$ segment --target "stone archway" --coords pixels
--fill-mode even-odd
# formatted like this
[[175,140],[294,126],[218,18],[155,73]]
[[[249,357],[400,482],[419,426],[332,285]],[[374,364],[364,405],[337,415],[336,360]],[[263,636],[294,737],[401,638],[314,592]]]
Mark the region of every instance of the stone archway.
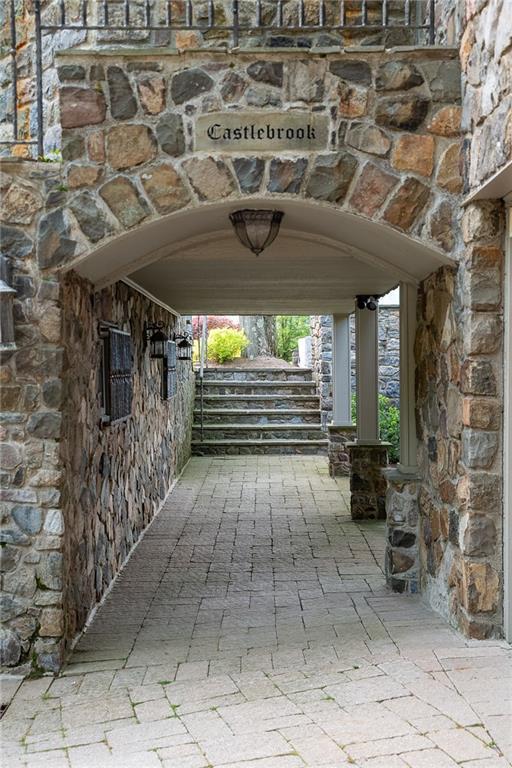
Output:
[[[5,449],[15,477],[7,501],[14,510],[22,504],[23,537],[14,529],[10,547],[33,546],[42,524],[41,504],[52,538],[35,568],[53,594],[37,605],[28,598],[12,600],[13,624],[23,623],[24,615],[36,616],[25,641],[35,649],[41,667],[58,668],[63,638],[70,639],[61,600],[63,560],[60,444],[62,406],[58,387],[62,374],[63,339],[61,326],[62,290],[73,280],[83,306],[94,303],[94,284],[108,286],[130,272],[136,258],[127,251],[147,248],[151,260],[158,249],[152,239],[159,231],[163,247],[176,237],[178,222],[192,224],[192,231],[180,240],[192,247],[193,223],[244,202],[313,210],[317,221],[343,222],[348,232],[372,232],[375,251],[402,247],[412,277],[419,281],[439,267],[421,286],[416,348],[421,477],[413,493],[395,478],[398,499],[392,510],[401,526],[406,508],[409,522],[419,531],[420,579],[435,607],[472,637],[500,633],[500,518],[501,493],[498,370],[501,351],[500,298],[489,286],[500,277],[500,210],[491,204],[476,204],[466,210],[461,233],[455,219],[461,185],[458,163],[460,153],[458,65],[450,51],[385,52],[368,50],[365,54],[272,52],[262,61],[247,53],[206,52],[175,55],[113,55],[74,51],[61,56],[59,68],[63,143],[63,166],[6,164],[6,243],[20,264],[18,285],[33,301],[34,330],[21,329],[16,364],[21,375],[38,394],[21,402],[18,384],[8,385],[13,409],[21,408],[23,427],[10,426],[13,444],[21,432],[36,470],[20,476],[18,446]],[[212,115],[227,114],[278,120],[284,112],[309,118],[318,113],[326,117],[325,145],[267,154],[256,147],[216,152],[197,144],[201,124]],[[464,285],[448,263],[459,259],[467,248]],[[414,273],[426,253],[437,262],[428,269]],[[332,233],[331,243],[348,245],[346,233]],[[20,326],[27,324],[24,306],[20,308]],[[393,544],[408,549],[401,538]]]
[[[213,201],[227,201],[258,194],[277,201],[281,195],[324,202],[400,231],[450,253],[457,245],[452,212],[462,183],[459,173],[459,103],[458,64],[450,51],[366,52],[364,60],[353,54],[331,54],[269,53],[264,62],[247,53],[230,54],[211,52],[134,56],[104,55],[100,65],[85,51],[62,54],[60,97],[66,202],[45,215],[41,220],[39,258],[42,268],[63,266],[126,231],[175,212]],[[243,129],[254,123],[285,131],[288,119],[317,129],[316,140],[278,141],[252,139],[208,140],[209,126],[226,123],[232,126],[235,115]]]

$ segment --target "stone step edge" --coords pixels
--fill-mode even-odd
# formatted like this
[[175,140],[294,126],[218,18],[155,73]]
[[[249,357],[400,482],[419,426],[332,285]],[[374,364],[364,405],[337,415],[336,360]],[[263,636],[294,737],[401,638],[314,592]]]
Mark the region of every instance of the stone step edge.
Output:
[[192,440],[192,445],[235,445],[239,446],[250,445],[314,445],[327,446],[329,442],[328,440],[291,440],[287,439],[259,440],[251,439],[249,440]]
[[[271,409],[221,409],[211,409],[203,408],[203,415],[234,415],[243,413],[245,415],[301,415],[310,414],[321,415],[321,408],[313,408],[281,409],[277,408]],[[195,409],[193,414],[199,416],[201,412],[200,409]]]
[[[234,373],[238,372],[242,373],[261,372],[273,372],[298,373],[300,374],[305,373],[312,373],[312,368],[235,368],[224,368],[226,367],[219,368],[211,367],[207,369],[205,367],[205,373],[210,372],[225,372]],[[196,376],[200,376],[197,370],[195,372]]]
[[[213,399],[221,401],[224,400],[260,400],[287,399],[294,400],[298,399],[307,400],[319,400],[319,396],[315,394],[305,395],[283,394],[267,395],[249,394],[240,394],[236,393],[230,394],[215,394],[217,395],[203,393],[203,399]],[[195,398],[196,400],[200,400],[200,394],[196,393]]]
[[311,388],[315,386],[314,381],[263,381],[259,380],[251,381],[221,380],[203,380],[203,388],[223,386],[224,387],[263,387],[267,388],[276,387],[295,387],[300,388],[307,387]]
[[[264,430],[268,431],[275,430],[279,431],[283,429],[290,430],[313,430],[321,426],[318,424],[307,424],[285,423],[256,424],[246,423],[213,423],[203,424],[203,429],[206,430],[210,429],[217,430],[221,429],[226,430],[230,429],[235,430]],[[199,429],[201,428],[199,423],[193,422],[193,429]]]

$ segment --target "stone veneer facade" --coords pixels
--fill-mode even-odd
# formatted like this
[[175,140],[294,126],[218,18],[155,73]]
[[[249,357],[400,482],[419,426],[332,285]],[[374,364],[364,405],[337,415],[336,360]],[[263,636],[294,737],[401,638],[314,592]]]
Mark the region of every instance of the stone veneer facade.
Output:
[[[399,308],[391,306],[380,306],[379,311],[379,392],[387,397],[398,407],[400,390],[400,343]],[[332,315],[322,315],[310,317],[312,369],[321,401],[322,421],[324,428],[331,422],[333,406],[332,397]],[[355,346],[355,318],[351,316],[350,321],[351,343],[351,373],[352,393],[356,388],[355,373],[356,369]]]
[[[144,342],[144,323],[161,322],[168,331],[179,330],[180,324],[174,316],[125,284],[119,282],[95,294],[88,283],[71,272],[62,281],[62,312],[63,344],[65,351],[63,378],[63,424],[61,438],[61,456],[64,473],[62,501],[65,522],[64,539],[64,582],[66,637],[74,637],[83,626],[91,609],[102,596],[140,536],[152,519],[165,498],[174,479],[186,463],[190,454],[194,386],[191,363],[177,361],[178,394],[169,400],[161,399],[162,362],[152,359]],[[134,351],[134,365],[132,418],[110,426],[101,427],[97,382],[100,350],[98,328],[100,321],[107,321],[130,333]]]
[[[54,670],[60,664],[65,639],[82,626],[87,605],[96,601],[157,506],[165,488],[148,488],[145,508],[132,506],[135,488],[123,454],[123,439],[135,436],[140,422],[138,462],[147,444],[157,452],[150,421],[141,416],[130,428],[114,427],[109,435],[94,429],[94,387],[85,370],[77,377],[66,356],[78,366],[94,359],[94,343],[82,344],[75,314],[90,325],[89,341],[103,312],[133,331],[137,345],[143,314],[162,318],[161,311],[119,284],[96,294],[77,276],[63,277],[60,269],[128,230],[176,211],[223,200],[304,198],[374,220],[449,253],[459,265],[430,276],[421,287],[416,358],[418,373],[418,430],[421,481],[391,482],[388,510],[395,510],[389,546],[409,550],[413,564],[389,551],[390,574],[415,591],[417,554],[421,584],[432,604],[470,636],[481,637],[501,632],[501,329],[503,216],[499,203],[473,203],[461,218],[460,83],[456,53],[447,49],[386,51],[369,49],[331,53],[267,50],[262,57],[249,52],[203,51],[145,53],[75,51],[60,58],[58,69],[64,163],[60,166],[8,162],[3,165],[2,245],[14,267],[18,351],[2,367],[4,413],[2,424],[4,544],[3,650],[10,664],[30,657],[35,665]],[[198,114],[232,109],[325,112],[329,121],[329,145],[323,152],[276,155],[194,153],[194,120]],[[466,31],[462,53],[464,80],[464,130],[475,137],[476,148],[466,142],[466,170],[483,166],[482,179],[503,164],[502,145],[495,142],[492,161],[479,160],[503,121],[498,105],[484,100],[484,84],[506,60],[508,44],[493,47],[487,35],[491,9],[501,21],[503,4],[472,0],[467,14],[482,53],[480,83],[470,84],[470,32]],[[177,430],[165,448],[174,463],[164,480],[169,483],[187,449],[185,420],[179,429],[173,420],[163,425]],[[155,397],[150,363],[136,346],[140,396]],[[414,534],[414,515],[400,521],[398,508],[417,509],[416,543],[400,534]],[[83,527],[76,509],[77,500],[98,514]],[[110,489],[103,480],[105,448],[112,452]],[[140,482],[150,482],[152,462],[140,462]],[[191,393],[185,380],[180,412],[184,421]],[[69,559],[78,552],[80,574],[72,574]],[[129,490],[125,504],[118,496],[125,477]],[[501,97],[508,100],[509,83],[500,80]],[[468,170],[467,185],[478,183],[476,170]],[[75,405],[62,404],[62,386]],[[90,552],[80,551],[82,529]],[[79,475],[62,478],[66,468]],[[506,132],[503,153],[511,146]]]
[[[143,348],[143,323],[162,320],[170,332],[179,328],[176,318],[122,282],[98,292],[73,272],[61,276],[40,269],[36,257],[36,222],[41,212],[64,197],[60,166],[2,160],[2,188],[10,190],[13,177],[21,193],[3,209],[0,233],[2,252],[8,254],[13,271],[12,280],[17,293],[14,307],[17,351],[0,366],[1,391],[2,530],[1,534],[2,608],[3,626],[0,637],[3,664],[58,671],[70,642],[83,627],[87,617],[122,566],[127,555],[157,511],[170,486],[189,456],[194,386],[190,363],[178,363],[178,395],[165,403],[160,397],[161,372]],[[134,392],[131,419],[101,428],[98,397],[99,347],[98,322],[109,321],[130,332],[134,347]]]
[[502,553],[501,538],[502,512],[502,398],[503,338],[502,317],[503,251],[502,247],[503,217],[500,204],[488,201],[468,206],[462,220],[466,249],[464,261],[458,272],[444,268],[424,282],[420,295],[418,332],[416,344],[419,451],[422,482],[418,497],[420,514],[420,559],[424,588],[431,603],[472,637],[487,637],[501,626]]

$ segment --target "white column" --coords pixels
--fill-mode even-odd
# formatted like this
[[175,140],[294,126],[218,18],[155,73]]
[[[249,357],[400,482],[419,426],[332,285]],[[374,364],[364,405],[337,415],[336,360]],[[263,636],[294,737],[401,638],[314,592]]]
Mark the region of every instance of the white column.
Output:
[[378,381],[378,310],[358,309],[356,305],[355,317],[356,321],[356,375],[357,397],[357,442],[367,444],[379,444]]
[[505,333],[504,348],[504,448],[503,455],[504,461],[503,468],[504,490],[504,523],[503,527],[504,549],[504,614],[505,636],[508,641],[512,642],[512,477],[512,330],[512,193],[505,198],[507,213],[507,228],[505,242],[505,275],[504,320]]
[[350,315],[333,315],[333,339],[332,346],[333,362],[332,366],[333,374],[333,426],[352,426],[351,409],[351,371],[350,338]]
[[400,455],[399,470],[405,474],[417,474],[417,450],[415,404],[415,368],[414,349],[416,328],[417,290],[415,286],[402,282],[400,286]]

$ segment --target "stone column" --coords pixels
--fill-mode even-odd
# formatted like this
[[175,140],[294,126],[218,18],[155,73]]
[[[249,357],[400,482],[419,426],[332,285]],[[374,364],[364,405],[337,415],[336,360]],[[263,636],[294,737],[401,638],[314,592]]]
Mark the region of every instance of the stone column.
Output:
[[400,460],[397,469],[390,469],[384,473],[387,481],[386,508],[387,529],[385,566],[387,583],[393,591],[414,593],[419,590],[419,565],[418,542],[419,511],[418,498],[421,479],[417,464],[416,424],[415,407],[415,370],[414,349],[416,329],[417,291],[415,286],[401,282],[400,289]]
[[407,283],[401,283],[400,288],[400,460],[398,470],[405,475],[417,475],[417,451],[415,401],[415,370],[414,349],[416,329],[417,291],[416,287]]
[[350,343],[350,315],[333,315],[333,335],[332,350],[333,360],[332,369],[333,377],[332,381],[333,391],[333,422],[328,426],[329,440],[329,471],[331,476],[348,476],[350,472],[350,461],[347,444],[354,439],[355,428],[352,423],[351,412],[351,366]]
[[387,583],[393,591],[415,593],[419,591],[419,567],[418,544],[419,509],[418,500],[420,485],[420,477],[411,475],[405,476],[397,469],[391,469],[386,472],[387,487],[386,504],[387,516],[385,569]]
[[378,385],[378,310],[374,311],[356,308],[356,378],[357,400],[357,438],[355,442],[348,444],[351,464],[350,484],[351,494],[351,515],[353,519],[386,519],[385,502],[387,484],[383,472],[387,464],[388,444],[381,442],[379,438]]
[[322,430],[327,432],[327,426],[332,419],[332,315],[319,315],[311,317],[312,359],[312,372],[320,399],[321,419]]

